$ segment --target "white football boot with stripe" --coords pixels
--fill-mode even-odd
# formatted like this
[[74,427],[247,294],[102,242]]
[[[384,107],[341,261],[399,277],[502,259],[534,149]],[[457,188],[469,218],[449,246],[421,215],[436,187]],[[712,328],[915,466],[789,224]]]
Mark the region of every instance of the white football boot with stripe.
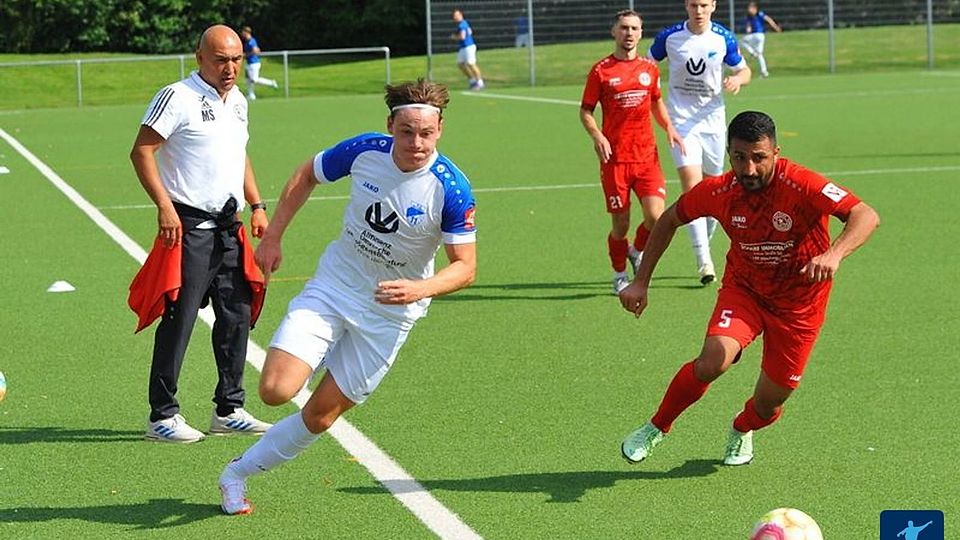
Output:
[[179,443],[191,443],[199,441],[205,437],[203,433],[188,425],[182,415],[177,414],[172,417],[154,422],[148,422],[147,430],[145,434],[145,438],[152,441]]
[[237,408],[229,416],[221,417],[216,414],[216,410],[213,411],[209,433],[215,435],[244,434],[249,434],[260,435],[265,432],[273,425],[257,419],[242,408]]

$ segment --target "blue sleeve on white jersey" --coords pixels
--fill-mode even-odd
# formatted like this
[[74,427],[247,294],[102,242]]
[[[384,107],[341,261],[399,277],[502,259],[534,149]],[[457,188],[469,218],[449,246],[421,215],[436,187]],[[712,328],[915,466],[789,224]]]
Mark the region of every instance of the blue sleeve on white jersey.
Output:
[[364,152],[368,151],[391,152],[393,137],[379,133],[365,133],[339,143],[331,148],[325,150],[314,159],[314,173],[317,179],[322,182],[333,182],[349,174],[353,164],[357,157]]
[[657,61],[661,61],[667,57],[666,43],[667,37],[677,30],[672,27],[667,27],[658,33],[650,47],[648,53],[649,57]]
[[444,200],[441,219],[441,230],[443,234],[445,244],[473,242],[476,229],[474,219],[474,215],[476,204],[469,181],[465,175],[447,158],[440,156],[430,170],[442,185],[444,190]]
[[732,67],[736,67],[745,61],[740,54],[738,45],[735,36],[727,29],[721,25],[714,23],[712,26],[712,30],[723,37],[725,41],[725,46],[726,52],[724,58],[724,63]]

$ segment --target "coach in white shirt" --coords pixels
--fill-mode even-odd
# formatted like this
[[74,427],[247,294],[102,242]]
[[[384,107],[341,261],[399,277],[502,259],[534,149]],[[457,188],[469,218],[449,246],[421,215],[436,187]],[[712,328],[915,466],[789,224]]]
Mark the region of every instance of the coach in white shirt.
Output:
[[245,149],[248,138],[247,101],[235,85],[243,57],[242,42],[231,28],[219,25],[208,28],[202,36],[195,56],[200,69],[183,80],[164,87],[155,95],[143,118],[130,157],[141,184],[158,208],[158,235],[166,248],[182,250],[181,285],[177,301],[169,301],[156,332],[149,387],[150,415],[146,436],[150,440],[187,443],[202,439],[204,434],[185,423],[175,396],[181,365],[200,306],[210,300],[216,315],[212,338],[219,379],[214,398],[211,433],[261,433],[271,426],[256,419],[243,409],[245,397],[242,382],[251,314],[251,289],[243,273],[242,251],[237,238],[240,222],[238,216],[246,200],[252,204],[251,233],[260,238],[269,223]]
[[[734,34],[719,24],[711,21],[711,17],[716,8],[716,0],[684,0],[688,17],[686,21],[667,27],[657,35],[649,50],[649,56],[658,62],[668,58],[670,76],[667,106],[672,123],[683,138],[685,153],[679,151],[680,145],[673,147],[672,153],[684,193],[688,191],[702,180],[704,174],[713,176],[722,174],[726,144],[726,123],[723,90],[736,94],[751,80],[751,70],[741,55]],[[711,218],[701,218],[690,223],[688,229],[696,257],[700,281],[705,285],[714,281],[716,275],[709,248],[709,238],[717,223]],[[733,73],[724,78],[724,65]]]

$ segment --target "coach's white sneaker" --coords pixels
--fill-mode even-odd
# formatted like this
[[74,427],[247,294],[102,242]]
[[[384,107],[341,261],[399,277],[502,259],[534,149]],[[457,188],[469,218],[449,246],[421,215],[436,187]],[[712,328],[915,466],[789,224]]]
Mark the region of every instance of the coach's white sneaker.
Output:
[[626,272],[615,272],[613,278],[613,293],[618,296],[620,292],[630,285],[630,280]]
[[148,422],[145,438],[152,441],[180,443],[191,443],[199,441],[205,437],[203,433],[189,426],[182,415],[177,414],[172,417],[154,422]]
[[213,411],[209,433],[216,435],[243,434],[251,434],[260,435],[268,430],[273,425],[259,420],[242,408],[237,408],[230,415],[223,417],[218,416],[215,410]]
[[725,448],[725,453],[723,461],[724,465],[733,466],[745,465],[751,462],[754,457],[752,439],[753,431],[743,433],[731,427]]
[[246,497],[246,481],[231,473],[228,465],[220,476],[219,483],[219,487],[221,494],[221,508],[223,512],[229,515],[244,515],[252,513],[252,507],[249,500]]
[[638,463],[644,460],[652,452],[653,448],[661,442],[664,436],[663,432],[650,422],[644,425],[630,434],[622,443],[621,447],[621,451],[624,458],[631,463]]
[[706,285],[711,283],[716,280],[716,274],[714,266],[712,262],[707,262],[699,268],[698,272],[700,279],[701,284]]

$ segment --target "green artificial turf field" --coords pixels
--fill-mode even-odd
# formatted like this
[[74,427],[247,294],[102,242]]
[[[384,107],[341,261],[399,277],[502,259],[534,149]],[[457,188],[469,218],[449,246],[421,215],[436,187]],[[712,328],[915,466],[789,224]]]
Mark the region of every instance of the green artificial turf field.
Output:
[[[649,417],[678,366],[696,355],[716,289],[699,287],[686,234],[680,233],[655,273],[650,308],[640,321],[622,311],[610,289],[605,237],[608,228],[591,144],[576,119],[580,87],[504,88],[485,94],[454,93],[440,149],[470,175],[478,202],[479,278],[472,288],[435,301],[375,396],[347,417],[477,533],[487,538],[744,538],[755,519],[771,508],[790,505],[812,514],[830,540],[876,538],[883,509],[937,509],[945,511],[947,538],[958,537],[956,383],[960,322],[956,306],[959,220],[955,211],[960,160],[951,113],[960,85],[958,72],[907,72],[775,77],[756,81],[728,102],[728,117],[745,108],[767,111],[778,121],[784,155],[831,176],[877,208],[883,223],[873,240],[841,266],[827,322],[801,387],[779,423],[755,435],[757,459],[748,467],[729,469],[718,465],[730,420],[751,391],[759,369],[758,345],[679,420],[674,431],[645,463],[631,467],[619,457],[619,440]],[[126,290],[138,264],[7,143],[0,141],[0,185],[6,202],[0,359],[10,390],[0,406],[0,535],[6,538],[182,537],[187,538],[417,538],[433,534],[330,437],[323,438],[295,462],[249,482],[256,513],[240,518],[220,516],[216,480],[222,466],[250,444],[250,438],[213,438],[188,446],[145,443],[146,388],[153,329],[134,336],[135,316],[125,308]],[[135,105],[1,112],[0,125],[144,248],[155,234],[155,213],[134,176],[127,158],[146,100]],[[275,199],[291,170],[315,152],[361,131],[384,129],[385,108],[379,95],[258,101],[251,106],[251,154],[265,198]],[[265,346],[290,300],[312,273],[321,249],[338,234],[345,185],[318,188],[286,234],[284,266],[271,285],[267,306],[252,339]],[[186,418],[206,428],[215,376],[207,326],[198,324],[187,356],[179,395]],[[297,409],[265,407],[256,395],[257,372],[248,368],[248,410],[273,422]],[[673,200],[679,191],[666,151],[660,150]],[[44,292],[56,279],[69,281],[77,291],[57,294]],[[720,263],[726,244],[721,234],[714,242],[714,258]]]

